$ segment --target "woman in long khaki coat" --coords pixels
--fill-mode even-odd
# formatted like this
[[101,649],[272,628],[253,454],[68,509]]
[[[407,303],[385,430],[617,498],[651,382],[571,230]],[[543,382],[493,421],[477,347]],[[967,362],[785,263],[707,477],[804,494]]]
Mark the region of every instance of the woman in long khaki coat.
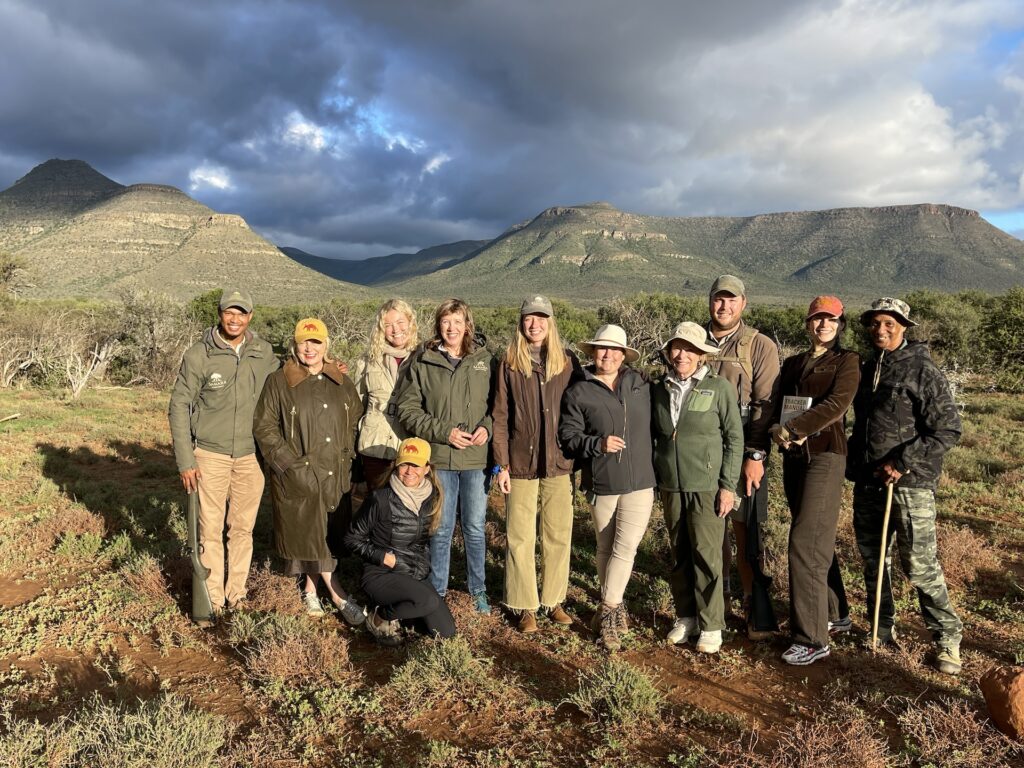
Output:
[[336,516],[350,489],[356,427],[362,414],[362,403],[352,382],[346,377],[338,363],[326,356],[329,340],[325,325],[319,320],[311,318],[298,322],[290,357],[282,368],[268,378],[255,411],[253,433],[266,464],[270,469],[275,550],[284,559],[286,573],[299,577],[302,596],[308,614],[321,617],[324,612],[316,593],[316,576],[321,579],[334,605],[351,625],[361,624],[365,616],[363,609],[347,598],[335,572],[337,561],[328,540],[332,517]]
[[366,481],[372,490],[388,480],[399,443],[409,435],[399,422],[393,396],[403,376],[408,370],[410,360],[418,344],[418,331],[416,314],[410,305],[401,299],[393,298],[385,302],[376,313],[366,354],[356,364],[351,377],[362,400],[364,412],[359,431],[357,447]]

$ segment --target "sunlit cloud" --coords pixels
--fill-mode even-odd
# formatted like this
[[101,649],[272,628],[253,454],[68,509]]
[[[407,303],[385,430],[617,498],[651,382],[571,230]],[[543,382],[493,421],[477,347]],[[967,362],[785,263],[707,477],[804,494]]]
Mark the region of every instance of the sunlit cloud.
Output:
[[212,189],[224,191],[234,189],[228,169],[220,166],[204,164],[191,170],[189,174],[190,184],[190,190],[196,192],[205,189]]

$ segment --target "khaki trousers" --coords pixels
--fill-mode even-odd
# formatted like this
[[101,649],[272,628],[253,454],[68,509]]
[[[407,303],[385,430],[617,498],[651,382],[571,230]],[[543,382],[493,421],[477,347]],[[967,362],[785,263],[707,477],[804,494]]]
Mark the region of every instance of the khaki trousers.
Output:
[[597,541],[597,569],[603,602],[611,607],[622,604],[625,589],[631,576],[636,552],[651,517],[654,499],[654,488],[619,495],[597,496],[591,510]]
[[[194,452],[200,475],[198,487],[200,509],[199,520],[200,561],[209,571],[206,583],[214,609],[223,608],[225,601],[233,603],[246,597],[246,583],[253,551],[252,535],[265,481],[255,454],[237,458],[196,448]],[[227,575],[225,580],[224,565],[225,561],[224,546],[225,528],[227,541]]]
[[[539,479],[512,479],[506,513],[506,534],[505,603],[510,609],[535,611],[542,605],[546,608],[551,608],[565,601],[568,582],[573,517],[571,480],[568,475]],[[538,595],[535,553],[539,518],[540,529],[542,594]]]

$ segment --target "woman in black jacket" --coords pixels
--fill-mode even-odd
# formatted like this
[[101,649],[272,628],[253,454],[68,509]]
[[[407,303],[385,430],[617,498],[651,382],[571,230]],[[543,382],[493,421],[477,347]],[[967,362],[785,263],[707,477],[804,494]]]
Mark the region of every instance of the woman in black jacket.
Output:
[[620,635],[628,631],[627,613],[623,604],[624,592],[631,577],[636,551],[649,522],[654,500],[655,477],[652,454],[650,386],[645,376],[627,365],[639,359],[639,351],[628,346],[625,330],[615,324],[600,327],[593,340],[579,343],[579,347],[593,357],[593,363],[584,368],[584,377],[566,390],[562,400],[558,437],[564,453],[582,462],[582,489],[590,502],[597,542],[597,569],[601,592],[601,606],[591,626],[607,650],[615,652],[621,645]]
[[401,645],[400,622],[421,619],[428,634],[445,638],[455,636],[454,620],[445,602],[436,592],[428,578],[430,572],[429,539],[440,523],[443,494],[430,465],[430,445],[420,438],[408,438],[399,445],[394,467],[385,484],[373,492],[363,504],[345,540],[348,547],[366,560],[362,580],[362,588],[377,606],[367,620],[367,626],[380,644],[391,646]]

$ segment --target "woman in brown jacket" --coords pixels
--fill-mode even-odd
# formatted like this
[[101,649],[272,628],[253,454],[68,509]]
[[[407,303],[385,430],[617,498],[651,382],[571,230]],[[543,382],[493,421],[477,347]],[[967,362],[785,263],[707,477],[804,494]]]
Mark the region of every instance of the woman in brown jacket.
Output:
[[[784,488],[792,516],[789,543],[789,568],[792,646],[781,656],[788,664],[807,665],[830,655],[829,632],[849,630],[848,608],[834,549],[847,452],[845,416],[859,385],[859,355],[840,346],[839,341],[846,324],[842,302],[834,296],[819,296],[811,302],[804,322],[812,348],[784,360],[780,377],[780,387],[771,434],[783,453]],[[836,621],[834,625],[829,621],[830,609]]]
[[[506,522],[507,538],[505,580],[505,604],[519,616],[518,628],[525,633],[537,632],[536,612],[542,605],[553,622],[567,626],[573,621],[562,606],[567,592],[572,522],[571,460],[564,457],[557,441],[561,397],[580,365],[574,356],[562,347],[550,301],[541,295],[524,300],[514,336],[497,371],[493,410],[493,434],[492,447],[499,489],[507,495]],[[542,593],[538,595],[535,559],[538,514],[540,518],[542,565]]]
[[330,343],[324,322],[310,317],[297,323],[289,360],[267,379],[255,412],[253,432],[266,464],[270,467],[275,550],[285,561],[286,574],[297,576],[308,615],[320,617],[324,612],[316,593],[316,575],[320,577],[334,605],[351,625],[361,624],[366,614],[342,589],[335,571],[337,564],[329,539],[337,528],[332,522],[343,503],[347,505],[356,428],[363,408],[355,388],[337,362],[325,356]]

